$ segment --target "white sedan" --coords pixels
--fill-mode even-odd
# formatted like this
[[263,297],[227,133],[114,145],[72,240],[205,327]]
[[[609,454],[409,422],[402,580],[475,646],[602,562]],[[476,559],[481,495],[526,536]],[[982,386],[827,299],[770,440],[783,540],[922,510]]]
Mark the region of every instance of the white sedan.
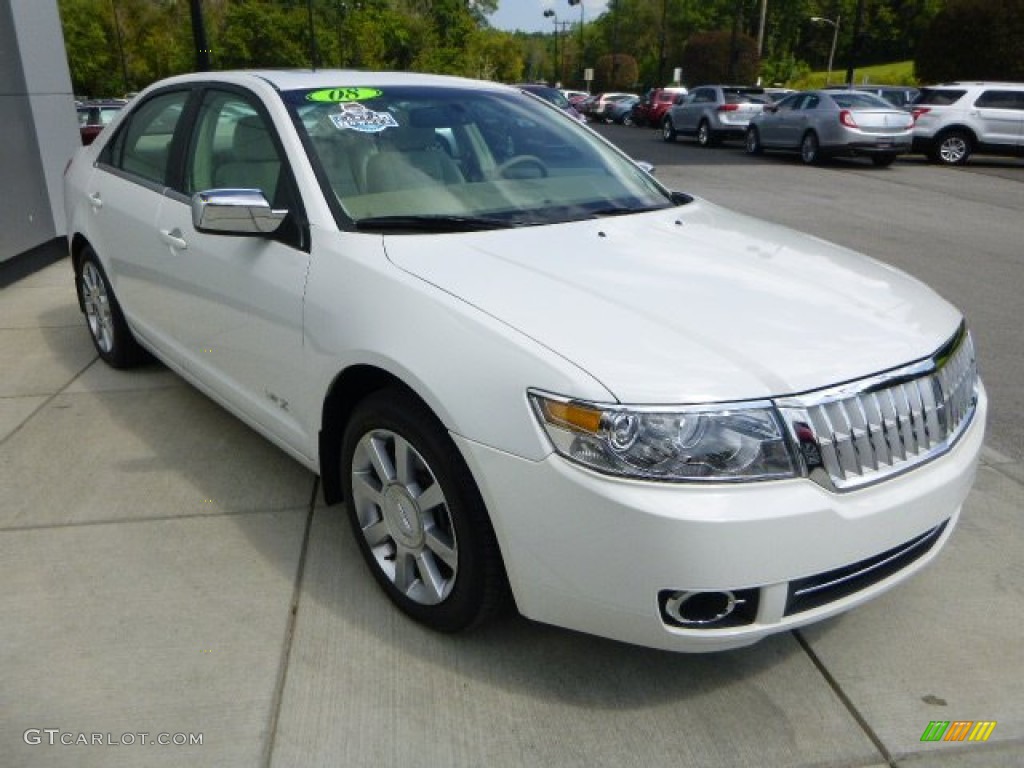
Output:
[[98,353],[115,368],[135,364],[150,352],[320,476],[328,502],[344,501],[365,560],[385,593],[410,617],[443,631],[463,630],[489,617],[510,593],[520,613],[540,621],[653,647],[686,651],[725,649],[836,614],[887,590],[931,561],[951,535],[973,478],[984,432],[986,397],[976,372],[974,345],[960,313],[925,286],[891,267],[799,233],[754,220],[666,188],[596,134],[517,88],[451,78],[394,73],[266,71],[189,74],[154,84],[136,98],[94,144],[79,151],[65,175],[69,240],[79,300]]

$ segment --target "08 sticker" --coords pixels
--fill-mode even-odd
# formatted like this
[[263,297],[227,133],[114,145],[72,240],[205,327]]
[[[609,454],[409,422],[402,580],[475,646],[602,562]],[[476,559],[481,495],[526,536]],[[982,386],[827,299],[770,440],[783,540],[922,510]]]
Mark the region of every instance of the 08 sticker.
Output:
[[356,102],[376,98],[382,95],[382,91],[374,88],[358,87],[341,87],[339,88],[323,89],[312,92],[306,95],[306,100],[314,102],[327,103]]

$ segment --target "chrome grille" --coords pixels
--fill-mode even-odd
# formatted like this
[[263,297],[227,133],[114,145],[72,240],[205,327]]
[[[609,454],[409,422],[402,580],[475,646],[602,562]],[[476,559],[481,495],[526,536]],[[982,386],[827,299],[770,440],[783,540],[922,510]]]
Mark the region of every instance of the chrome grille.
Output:
[[885,374],[838,387],[776,401],[798,447],[808,475],[822,484],[835,490],[846,490],[880,480],[944,453],[958,438],[970,421],[975,409],[977,372],[973,341],[962,327],[958,334],[931,358]]

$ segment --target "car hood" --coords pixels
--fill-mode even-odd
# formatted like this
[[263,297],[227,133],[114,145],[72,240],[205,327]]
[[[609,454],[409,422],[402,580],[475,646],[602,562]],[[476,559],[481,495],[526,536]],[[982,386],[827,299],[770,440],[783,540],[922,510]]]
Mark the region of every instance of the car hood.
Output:
[[547,226],[453,235],[388,235],[383,242],[392,263],[522,332],[587,371],[622,402],[667,404],[753,399],[799,393],[856,379],[928,356],[953,334],[961,320],[959,312],[921,283],[898,270],[825,241],[696,200],[688,205],[650,213]]

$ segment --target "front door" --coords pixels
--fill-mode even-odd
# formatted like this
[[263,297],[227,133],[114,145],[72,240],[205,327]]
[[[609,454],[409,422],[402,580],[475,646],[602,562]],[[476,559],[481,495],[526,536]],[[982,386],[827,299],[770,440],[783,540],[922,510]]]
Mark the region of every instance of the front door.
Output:
[[[303,301],[309,264],[308,235],[302,222],[301,203],[290,168],[271,121],[254,95],[210,88],[204,94],[185,157],[184,176],[177,188],[166,192],[156,223],[180,277],[174,283],[180,342],[187,369],[203,380],[212,394],[231,402],[298,452],[308,443],[295,405],[303,400],[297,391],[306,384],[301,372],[303,360]],[[278,233],[264,237],[201,233],[192,224],[191,195],[214,188],[259,189],[274,208],[291,211]]]

